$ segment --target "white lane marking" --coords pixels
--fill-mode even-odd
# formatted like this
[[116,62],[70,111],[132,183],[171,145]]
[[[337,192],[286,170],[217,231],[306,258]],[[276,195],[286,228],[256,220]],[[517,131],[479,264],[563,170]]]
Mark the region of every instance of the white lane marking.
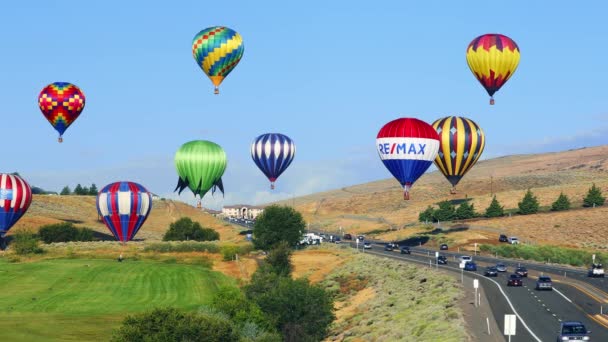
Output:
[[557,292],[560,295],[569,302],[572,303],[572,300],[571,300],[558,290],[554,287],[553,286],[553,291]]
[[[535,335],[518,313],[515,309],[509,298],[503,290],[499,283],[494,280],[487,277],[483,278],[492,282],[496,285],[503,296],[509,305],[511,309],[520,321],[524,327],[537,342],[542,342],[542,340]],[[424,261],[414,259],[410,259],[399,255],[399,256],[395,255],[395,258],[413,261],[419,263],[426,264],[426,262]],[[448,268],[456,271],[461,272],[461,268],[456,268],[445,265],[443,265],[442,268]],[[388,257],[385,253],[379,253],[375,251],[370,251],[371,253],[380,256]]]

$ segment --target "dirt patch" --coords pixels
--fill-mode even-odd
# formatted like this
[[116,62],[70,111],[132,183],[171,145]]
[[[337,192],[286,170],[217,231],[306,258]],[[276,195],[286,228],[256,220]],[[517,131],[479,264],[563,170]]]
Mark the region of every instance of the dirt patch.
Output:
[[354,295],[349,298],[348,301],[336,302],[334,306],[336,310],[335,312],[336,318],[335,322],[339,323],[343,321],[352,317],[358,313],[364,308],[361,306],[376,296],[376,293],[374,289],[369,287],[358,292]]
[[308,250],[297,251],[292,257],[292,262],[294,266],[293,275],[294,278],[307,277],[312,283],[316,283],[324,279],[324,277],[337,267],[343,264],[347,261],[348,257],[347,253],[337,250],[308,249]]

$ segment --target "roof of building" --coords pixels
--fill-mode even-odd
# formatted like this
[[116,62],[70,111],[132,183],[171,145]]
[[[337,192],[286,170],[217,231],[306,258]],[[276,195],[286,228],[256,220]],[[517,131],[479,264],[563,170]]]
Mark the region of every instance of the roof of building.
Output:
[[251,209],[263,209],[266,207],[264,206],[255,206],[243,204],[238,204],[234,205],[231,205],[223,206],[224,209],[240,209],[244,208]]

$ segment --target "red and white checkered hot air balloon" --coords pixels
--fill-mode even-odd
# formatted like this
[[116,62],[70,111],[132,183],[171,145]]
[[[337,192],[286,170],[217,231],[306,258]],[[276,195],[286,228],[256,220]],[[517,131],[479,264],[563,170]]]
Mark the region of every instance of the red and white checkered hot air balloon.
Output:
[[0,173],[0,238],[3,238],[8,231],[25,213],[31,204],[32,194],[29,184],[18,175],[12,174]]

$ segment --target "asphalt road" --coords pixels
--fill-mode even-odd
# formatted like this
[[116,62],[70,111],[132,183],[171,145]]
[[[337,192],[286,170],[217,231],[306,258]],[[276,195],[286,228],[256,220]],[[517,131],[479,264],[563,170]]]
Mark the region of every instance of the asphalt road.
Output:
[[[484,262],[477,257],[473,258],[478,264],[478,272],[461,271],[453,257],[449,257],[448,265],[431,265],[460,275],[479,279],[480,283],[490,301],[491,308],[498,325],[501,329],[504,325],[504,314],[514,314],[518,315],[517,331],[510,341],[552,341],[556,339],[561,321],[570,320],[582,321],[591,332],[592,341],[608,341],[608,329],[595,320],[586,312],[586,308],[579,304],[589,302],[588,297],[576,288],[562,283],[554,283],[554,291],[538,291],[534,289],[535,282],[533,270],[529,279],[524,278],[524,287],[506,287],[507,276],[514,270],[513,265],[508,266],[508,272],[500,273],[498,277],[488,278],[483,276]],[[435,256],[435,250],[428,255],[427,250],[419,250],[413,247],[411,255],[401,254],[397,251],[389,252],[384,250],[384,244],[374,244],[372,250],[366,250],[367,253],[420,263],[423,268],[429,268],[429,259],[434,264]],[[487,264],[495,265],[495,261],[491,260]]]

